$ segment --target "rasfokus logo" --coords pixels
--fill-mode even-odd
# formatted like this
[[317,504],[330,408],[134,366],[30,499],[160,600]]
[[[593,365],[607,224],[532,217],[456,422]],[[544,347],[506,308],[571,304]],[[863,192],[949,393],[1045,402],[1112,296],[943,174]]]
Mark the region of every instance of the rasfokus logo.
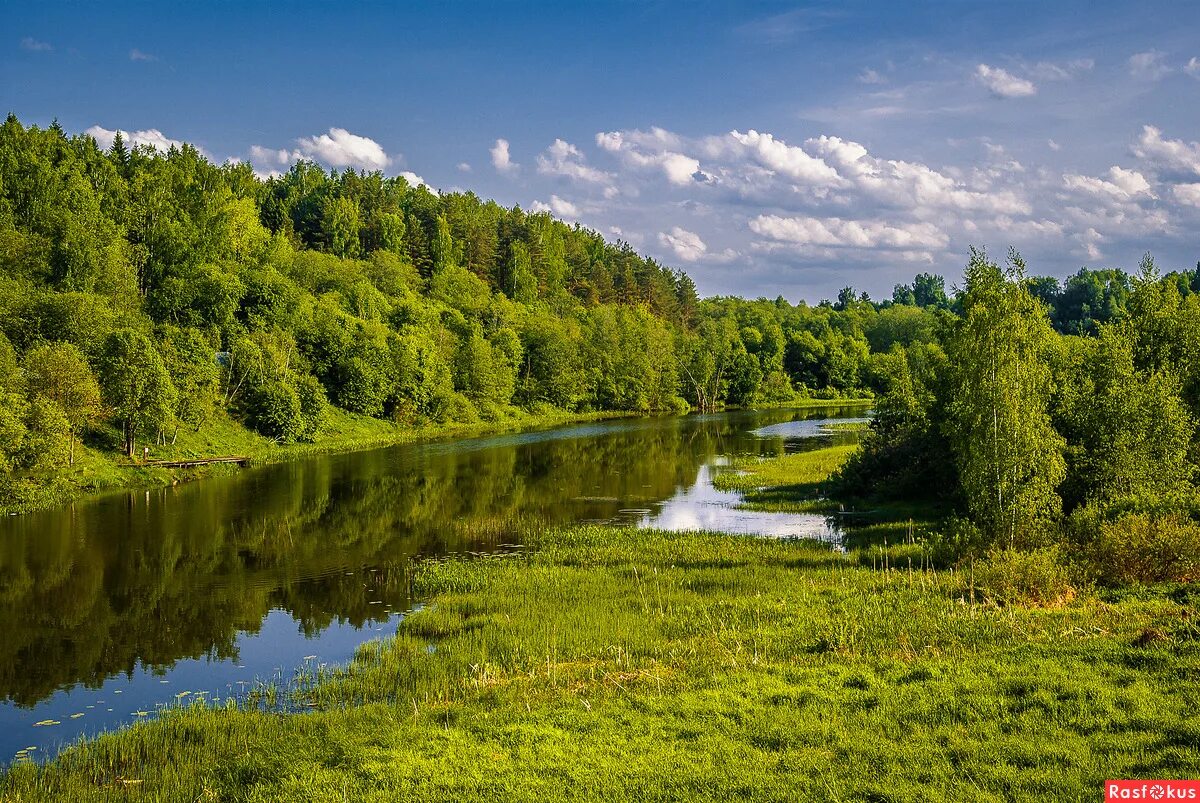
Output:
[[1200,801],[1200,780],[1107,780],[1105,784],[1107,801]]

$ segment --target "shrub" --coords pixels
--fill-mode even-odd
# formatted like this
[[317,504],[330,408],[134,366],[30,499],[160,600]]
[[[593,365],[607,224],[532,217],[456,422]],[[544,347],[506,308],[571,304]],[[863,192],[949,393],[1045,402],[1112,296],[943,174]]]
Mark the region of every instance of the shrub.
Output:
[[300,434],[303,426],[301,400],[296,391],[290,384],[279,380],[271,380],[255,389],[249,396],[247,408],[249,422],[256,431],[265,436],[281,442],[291,442]]
[[1011,549],[997,550],[989,553],[985,561],[976,565],[974,570],[976,587],[989,600],[999,605],[1025,604],[1047,606],[1065,603],[1074,597],[1075,591],[1071,584],[1061,551],[1056,546],[1025,551]]
[[1171,581],[1176,582],[1189,582],[1200,580],[1200,525],[1178,514],[1157,515],[1139,513],[1124,515],[1114,520],[1100,523],[1094,539],[1084,549],[1084,557],[1090,573],[1101,583],[1109,585]]
[[315,440],[325,422],[327,402],[324,388],[316,378],[307,374],[298,376],[295,385],[296,392],[300,405],[300,426],[297,435],[298,440],[311,442]]

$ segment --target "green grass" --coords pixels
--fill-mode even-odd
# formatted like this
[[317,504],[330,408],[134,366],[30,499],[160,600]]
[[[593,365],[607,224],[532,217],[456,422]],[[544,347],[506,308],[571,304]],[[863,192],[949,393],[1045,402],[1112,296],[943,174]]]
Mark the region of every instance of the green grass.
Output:
[[[1098,799],[1105,778],[1200,776],[1200,629],[1195,626],[1199,596],[1189,585],[1142,588],[1133,593],[1080,594],[1064,605],[1037,607],[983,605],[971,572],[933,571],[920,543],[837,553],[817,544],[711,534],[581,527],[526,532],[524,549],[500,556],[421,562],[411,572],[412,589],[429,602],[402,622],[395,639],[368,642],[347,667],[303,666],[289,684],[260,688],[244,699],[192,705],[70,749],[46,766],[21,761],[0,778],[0,801],[512,800],[1087,801]],[[754,475],[730,475],[725,487],[818,487],[853,447],[836,447],[753,464]]]
[[714,487],[723,490],[739,491],[743,493],[743,508],[777,512],[826,512],[839,509],[836,502],[825,497],[823,491],[826,480],[857,449],[857,445],[840,445],[771,458],[739,458],[734,461],[729,469],[719,472],[713,479]]
[[[997,608],[972,603],[967,579],[960,574],[868,566],[858,554],[839,554],[808,543],[590,527],[530,533],[524,555],[421,564],[412,579],[431,604],[406,619],[394,641],[369,643],[348,667],[304,672],[293,686],[233,707],[190,707],[69,750],[49,766],[17,765],[0,782],[0,800],[73,800],[678,800],[1095,800],[1106,777],[1194,777],[1200,773],[1200,643],[1186,626],[1186,605],[1165,592],[1104,601],[1087,596],[1053,609]],[[253,707],[312,708],[304,715],[245,709]],[[1160,641],[1138,638],[1147,627],[1165,635]]]
[[858,407],[867,408],[874,404],[875,398],[843,397],[829,399],[813,398],[804,398],[774,402],[762,402],[752,405],[753,409],[800,409],[823,408]]
[[[926,534],[937,525],[942,513],[922,503],[891,502],[871,503],[867,509],[858,509],[826,495],[828,479],[858,447],[854,444],[833,446],[771,458],[741,458],[734,461],[730,469],[716,475],[712,483],[719,489],[743,492],[742,508],[769,512],[837,514],[850,544],[856,546],[910,542]],[[841,425],[848,429],[859,425]]]

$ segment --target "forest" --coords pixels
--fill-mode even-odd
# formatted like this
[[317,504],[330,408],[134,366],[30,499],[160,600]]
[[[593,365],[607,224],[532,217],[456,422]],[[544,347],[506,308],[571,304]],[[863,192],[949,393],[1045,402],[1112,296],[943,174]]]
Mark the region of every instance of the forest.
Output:
[[878,303],[848,287],[833,301],[793,304],[783,299],[699,298],[690,277],[584,228],[461,193],[441,194],[377,172],[331,172],[301,161],[284,174],[262,180],[244,163],[213,164],[191,145],[160,152],[126,145],[119,136],[105,152],[89,137],[24,125],[11,114],[0,130],[0,473],[9,496],[18,498],[69,469],[81,447],[116,459],[158,454],[219,423],[241,426],[277,443],[319,442],[331,413],[374,418],[397,428],[492,421],[556,411],[677,412],[784,403],[806,398],[875,397],[875,419],[864,445],[836,479],[847,498],[924,499],[956,514],[953,549],[1047,545],[1057,532],[1097,532],[1097,523],[1123,517],[1148,531],[1185,527],[1194,504],[1195,423],[1200,407],[1200,269],[1161,274],[1148,254],[1136,271],[1082,269],[1065,281],[1030,275],[1018,253],[1000,267],[983,252],[972,252],[961,287],[947,289],[943,277],[922,273]]

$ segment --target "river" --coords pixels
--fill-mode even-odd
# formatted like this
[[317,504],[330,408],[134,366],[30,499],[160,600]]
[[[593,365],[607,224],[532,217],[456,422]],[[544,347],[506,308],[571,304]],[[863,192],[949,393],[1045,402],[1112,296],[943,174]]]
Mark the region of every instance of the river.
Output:
[[584,521],[836,540],[837,529],[822,516],[739,511],[737,494],[714,490],[709,479],[734,455],[774,455],[856,437],[820,429],[820,419],[861,416],[859,407],[732,412],[719,414],[619,420],[466,440],[413,444],[251,468],[239,473],[160,489],[107,495],[63,508],[0,520],[0,763],[22,753],[43,759],[81,736],[125,725],[178,700],[236,696],[257,680],[287,679],[298,665],[345,662],[366,639],[390,635],[414,601],[408,593],[407,568],[413,558],[509,548],[523,524],[564,524]]

